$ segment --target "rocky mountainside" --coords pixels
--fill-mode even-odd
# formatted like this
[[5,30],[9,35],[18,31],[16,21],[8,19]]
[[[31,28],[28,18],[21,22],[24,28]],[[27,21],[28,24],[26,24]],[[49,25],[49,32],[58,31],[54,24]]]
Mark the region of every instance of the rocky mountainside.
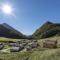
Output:
[[35,31],[32,36],[33,36],[33,37],[38,39],[39,38],[46,38],[57,35],[60,35],[60,24],[56,23],[49,22],[45,22],[42,26]]
[[24,34],[23,36],[23,34],[12,27],[5,23],[1,24],[0,25],[0,37],[4,37],[11,38],[26,38]]

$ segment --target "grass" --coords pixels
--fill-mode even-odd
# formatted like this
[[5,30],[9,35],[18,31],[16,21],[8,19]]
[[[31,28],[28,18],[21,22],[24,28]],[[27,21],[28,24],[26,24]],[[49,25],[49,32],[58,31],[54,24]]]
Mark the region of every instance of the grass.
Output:
[[29,52],[22,52],[18,53],[11,53],[7,54],[3,53],[0,53],[0,59],[3,60],[13,60],[11,59],[16,60],[27,60],[27,59],[30,54]]
[[[58,57],[55,57],[55,55],[58,50],[56,49],[51,49],[51,50],[39,51],[34,51],[31,55],[29,59],[30,60],[54,60]],[[53,58],[53,56],[54,56],[54,57]]]
[[38,42],[42,48],[43,46],[43,42],[46,40],[54,40],[52,41],[57,40],[57,47],[60,47],[60,36],[54,36],[52,37],[43,39],[39,39]]
[[0,60],[13,60],[11,59],[16,60],[60,60],[60,48],[56,49],[49,49],[45,50],[47,49],[40,51],[42,50],[35,50],[31,52],[18,52],[6,54],[4,53],[0,53]]
[[13,41],[14,42],[22,40],[20,39],[14,39],[2,37],[0,37],[0,42],[6,42]]
[[[28,51],[26,52],[16,52],[6,53],[0,52],[0,60],[60,60],[60,48],[53,49],[44,48],[40,47],[36,48],[29,52]],[[59,37],[55,36],[57,37],[46,38],[52,40],[56,40],[57,39],[58,40],[58,44],[56,44],[60,47],[60,37],[58,36]],[[39,42],[38,43],[42,46],[43,45],[43,41],[47,39],[41,39],[37,41]],[[4,40],[5,41],[6,40],[7,41],[11,40],[6,38],[1,38],[0,41]],[[16,39],[10,39],[16,41],[18,40]],[[4,47],[7,48],[8,48],[8,46]]]

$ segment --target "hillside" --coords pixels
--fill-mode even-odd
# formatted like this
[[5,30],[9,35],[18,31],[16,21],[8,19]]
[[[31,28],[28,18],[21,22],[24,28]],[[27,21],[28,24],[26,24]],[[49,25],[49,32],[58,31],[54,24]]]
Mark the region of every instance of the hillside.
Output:
[[11,38],[26,38],[24,34],[23,36],[23,34],[12,27],[5,23],[1,24],[0,25],[0,37],[4,37]]
[[32,36],[35,38],[39,38],[37,39],[42,38],[46,38],[57,35],[60,35],[60,24],[57,23],[47,22],[45,23],[44,23],[41,27],[36,30]]
[[49,22],[45,22],[42,26],[35,31],[32,35],[28,36],[25,35],[15,29],[7,24],[6,23],[0,24],[0,37],[15,38],[20,39],[25,39],[23,38],[30,39],[35,39],[46,38],[58,35],[60,35],[60,24],[56,23]]
[[[13,60],[60,60],[60,48],[53,49],[43,48],[39,47],[32,50],[33,51],[29,51],[23,52],[25,51],[20,52],[22,51],[18,52],[8,52],[10,53],[6,52],[1,52],[1,49],[0,52],[0,60],[12,60],[13,57]],[[37,41],[39,42],[37,43],[42,44],[43,41],[48,39],[49,40],[56,40],[57,38],[58,42],[58,47],[60,47],[60,36],[55,36],[57,37],[52,37],[44,39],[41,39]],[[17,41],[17,39],[12,39],[0,37],[0,41],[9,41],[7,40],[13,41]],[[5,49],[7,48],[7,49],[11,47],[5,46],[4,50]],[[19,40],[20,40],[20,39],[19,38]],[[21,41],[22,41],[22,40],[21,39]]]
[[14,53],[6,54],[0,53],[0,60],[12,60],[13,57],[13,60],[60,60],[60,49],[54,49],[48,50],[50,49],[46,50],[47,49],[44,50],[40,51],[42,50],[38,50],[31,52],[24,52]]

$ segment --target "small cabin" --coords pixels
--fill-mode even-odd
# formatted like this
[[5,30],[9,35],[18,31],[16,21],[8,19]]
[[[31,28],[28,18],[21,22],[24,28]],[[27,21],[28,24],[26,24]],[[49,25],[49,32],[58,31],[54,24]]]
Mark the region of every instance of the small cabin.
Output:
[[54,41],[50,40],[45,40],[45,42],[43,42],[43,47],[48,48],[57,48],[57,40]]

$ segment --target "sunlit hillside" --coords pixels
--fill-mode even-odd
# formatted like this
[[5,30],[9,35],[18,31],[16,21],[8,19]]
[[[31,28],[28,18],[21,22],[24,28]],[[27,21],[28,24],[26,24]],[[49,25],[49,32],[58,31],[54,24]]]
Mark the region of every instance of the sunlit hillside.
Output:
[[42,38],[46,38],[57,35],[60,35],[60,24],[57,23],[47,22],[45,23],[39,28],[34,32],[33,37],[38,39]]

